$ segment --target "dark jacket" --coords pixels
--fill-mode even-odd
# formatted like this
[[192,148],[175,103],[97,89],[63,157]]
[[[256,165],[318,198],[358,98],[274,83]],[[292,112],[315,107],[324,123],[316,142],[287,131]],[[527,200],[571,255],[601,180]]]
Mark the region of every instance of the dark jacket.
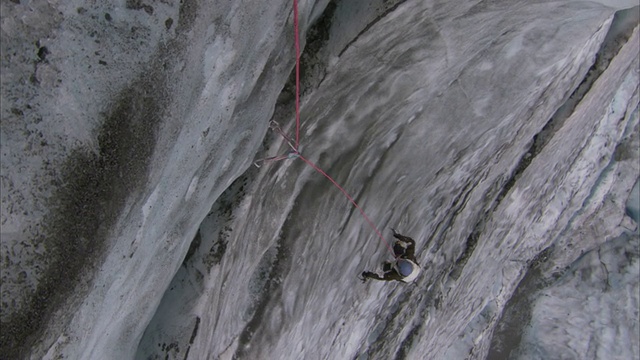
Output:
[[[393,236],[397,239],[394,243],[393,250],[396,258],[406,259],[410,260],[419,266],[419,265],[415,257],[415,242],[412,238],[396,233],[393,229]],[[394,263],[390,262],[383,262],[383,269],[384,275],[382,276],[378,275],[377,273],[366,271],[362,273],[363,281],[366,281],[367,278],[384,281],[403,281],[404,277],[398,273],[394,266]]]

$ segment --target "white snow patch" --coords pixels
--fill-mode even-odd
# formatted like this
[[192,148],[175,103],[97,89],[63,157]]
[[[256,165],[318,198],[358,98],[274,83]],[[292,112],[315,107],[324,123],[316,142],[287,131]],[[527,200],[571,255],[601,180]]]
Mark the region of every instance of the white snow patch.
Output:
[[185,201],[187,201],[189,200],[196,189],[198,184],[199,178],[198,176],[194,176],[189,186],[185,195]]

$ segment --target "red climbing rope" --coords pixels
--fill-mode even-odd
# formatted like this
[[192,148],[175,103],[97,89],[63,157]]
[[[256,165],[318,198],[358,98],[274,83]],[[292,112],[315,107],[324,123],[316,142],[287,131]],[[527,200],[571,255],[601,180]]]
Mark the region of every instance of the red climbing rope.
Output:
[[289,155],[277,156],[260,160],[254,164],[259,167],[258,162],[265,162],[276,161],[298,157],[318,172],[324,176],[336,186],[360,212],[365,219],[384,243],[393,256],[395,257],[395,253],[390,245],[364,211],[346,191],[331,177],[314,163],[304,157],[299,153],[300,111],[299,101],[300,97],[300,85],[299,80],[300,58],[298,12],[298,7],[297,0],[293,0],[295,40],[296,62],[296,88],[295,107],[296,127],[295,146],[291,143],[291,139],[287,136],[277,123],[272,122],[271,126],[273,130],[280,134],[293,150]]
[[299,37],[298,12],[297,0],[293,0],[294,5],[294,30],[295,34],[296,70],[296,95],[295,100],[296,112],[296,129],[295,148],[296,152],[299,147],[299,141],[300,119],[299,100],[300,96],[299,91],[300,87],[299,80],[300,56]]
[[368,223],[372,227],[394,257],[396,256],[392,248],[384,237],[374,224],[369,218],[364,211],[346,191],[331,177],[315,164],[298,153],[298,157],[312,167],[318,172],[324,176],[336,186],[349,200],[360,212]]

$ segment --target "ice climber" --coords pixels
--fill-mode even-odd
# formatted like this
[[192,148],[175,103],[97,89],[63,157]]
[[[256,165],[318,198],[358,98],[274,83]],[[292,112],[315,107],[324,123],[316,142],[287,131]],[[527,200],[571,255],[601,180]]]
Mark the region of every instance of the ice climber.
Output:
[[394,262],[383,262],[383,277],[376,273],[367,271],[362,272],[363,282],[368,278],[384,281],[390,281],[394,280],[408,283],[414,281],[417,277],[420,271],[420,267],[415,257],[415,242],[412,238],[399,234],[392,227],[393,236],[397,239],[394,244],[393,249],[396,259]]

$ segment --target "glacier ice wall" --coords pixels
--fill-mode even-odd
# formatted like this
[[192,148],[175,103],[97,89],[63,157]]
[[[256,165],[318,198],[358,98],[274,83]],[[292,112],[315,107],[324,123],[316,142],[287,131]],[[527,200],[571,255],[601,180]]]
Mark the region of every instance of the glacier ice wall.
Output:
[[[376,268],[388,254],[364,219],[331,184],[298,159],[253,168],[252,160],[285,152],[288,146],[267,128],[272,119],[293,133],[292,71],[293,63],[292,2],[185,1],[180,3],[128,0],[110,4],[17,0],[2,3],[2,130],[2,302],[0,344],[5,358],[311,358],[480,358],[504,355],[504,329],[512,329],[510,318],[527,315],[508,351],[523,358],[553,354],[598,358],[611,347],[611,328],[637,339],[638,322],[591,315],[579,318],[595,327],[578,326],[562,309],[580,304],[638,313],[638,224],[628,216],[632,189],[638,180],[638,33],[633,17],[607,62],[598,61],[616,9],[588,2],[300,1],[303,82],[301,152],[328,172],[349,191],[381,229],[393,226],[416,239],[424,275],[413,285],[359,282],[358,273]],[[567,336],[551,336],[546,315],[553,313]],[[608,353],[613,356],[639,356],[637,347],[625,343],[625,351]]]
[[274,103],[294,63],[289,46],[294,36],[284,31],[290,4],[283,2],[247,7],[231,2],[204,2],[126,1],[88,5],[84,2],[15,1],[2,3],[2,267],[2,347],[9,358],[30,352],[37,357],[64,345],[64,353],[74,353],[79,358],[125,358],[134,352],[140,337],[161,296],[181,262],[198,227],[219,194],[246,169],[263,138]]

